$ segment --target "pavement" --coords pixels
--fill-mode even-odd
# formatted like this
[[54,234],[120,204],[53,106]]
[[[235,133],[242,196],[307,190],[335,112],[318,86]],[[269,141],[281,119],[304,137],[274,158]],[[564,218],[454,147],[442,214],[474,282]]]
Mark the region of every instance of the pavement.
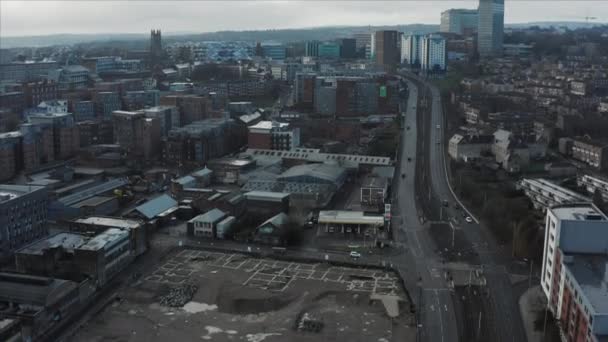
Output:
[[534,323],[537,312],[542,311],[545,307],[546,300],[539,285],[530,288],[519,298],[519,306],[521,314],[524,319],[524,325],[528,342],[542,342],[543,338],[542,331],[538,331],[534,329]]

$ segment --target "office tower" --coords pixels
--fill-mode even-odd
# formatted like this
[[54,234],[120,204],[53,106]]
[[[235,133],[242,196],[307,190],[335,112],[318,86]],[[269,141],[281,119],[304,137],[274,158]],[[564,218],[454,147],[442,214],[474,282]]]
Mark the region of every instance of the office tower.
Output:
[[441,13],[440,32],[454,33],[462,35],[472,34],[473,32],[477,32],[479,18],[477,10],[465,9],[450,9]]
[[480,0],[479,5],[478,44],[478,51],[481,57],[498,56],[502,55],[503,43],[504,19],[504,0]]
[[319,55],[319,48],[320,42],[318,41],[307,41],[305,45],[305,56],[310,57],[318,57]]
[[421,51],[421,69],[428,71],[442,71],[446,69],[446,39],[439,35],[429,35],[422,38]]
[[374,52],[376,64],[388,72],[394,72],[396,68],[396,64],[398,63],[399,53],[397,47],[397,40],[399,35],[397,31],[387,30],[376,31],[373,38]]
[[340,57],[342,58],[349,59],[356,58],[357,51],[356,44],[356,39],[350,38],[345,38],[340,40]]

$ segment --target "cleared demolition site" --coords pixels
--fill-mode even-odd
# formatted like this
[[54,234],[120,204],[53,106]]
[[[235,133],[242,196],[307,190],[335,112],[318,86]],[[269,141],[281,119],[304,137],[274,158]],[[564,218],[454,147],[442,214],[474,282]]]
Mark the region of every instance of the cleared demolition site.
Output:
[[72,341],[193,341],[197,340],[266,342],[279,341],[416,341],[415,314],[410,312],[410,303],[399,278],[395,273],[383,269],[259,258],[247,255],[185,248],[172,252],[148,274],[144,274],[132,284],[118,291],[116,298],[73,336]]

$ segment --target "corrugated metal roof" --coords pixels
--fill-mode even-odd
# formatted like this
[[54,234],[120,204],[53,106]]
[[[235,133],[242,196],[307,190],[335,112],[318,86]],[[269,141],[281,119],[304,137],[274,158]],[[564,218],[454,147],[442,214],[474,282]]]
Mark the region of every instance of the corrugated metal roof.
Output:
[[291,168],[286,171],[277,178],[280,180],[285,180],[305,176],[321,179],[330,182],[337,184],[340,182],[340,178],[343,177],[346,172],[344,168],[337,166],[325,164],[305,164],[301,165],[298,165]]
[[196,179],[193,177],[189,175],[183,177],[173,180],[173,181],[181,185],[188,185],[192,184],[196,182]]
[[212,174],[213,171],[206,167],[204,168],[199,170],[192,173],[191,174],[192,176],[197,177],[203,177]]
[[143,204],[135,208],[135,210],[145,216],[146,218],[151,219],[155,217],[159,214],[171,208],[172,207],[177,206],[178,202],[168,195],[164,194]]

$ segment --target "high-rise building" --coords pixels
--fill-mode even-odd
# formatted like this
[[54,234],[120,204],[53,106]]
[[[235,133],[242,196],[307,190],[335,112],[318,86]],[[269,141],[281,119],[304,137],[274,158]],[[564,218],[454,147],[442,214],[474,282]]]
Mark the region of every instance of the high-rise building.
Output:
[[480,0],[478,12],[479,12],[478,37],[478,51],[481,57],[498,56],[502,55],[503,46],[504,24],[504,0]]
[[320,42],[318,41],[307,41],[305,45],[305,56],[310,57],[318,57],[319,53],[319,48]]
[[411,66],[419,66],[421,63],[421,53],[422,35],[413,34],[408,36],[402,36],[401,51],[402,49],[401,56],[402,60],[401,62],[405,64],[409,64]]
[[371,56],[366,56],[366,50],[368,53],[370,49],[372,44],[372,34],[370,33],[355,33],[354,38],[355,36],[355,47],[357,50],[357,55],[360,57],[364,57],[368,58]]
[[450,9],[441,13],[440,32],[456,33],[462,35],[472,34],[473,32],[477,32],[479,18],[477,10],[467,9]]
[[397,48],[397,40],[399,35],[397,31],[391,30],[384,30],[382,31],[375,31],[373,41],[374,53],[376,64],[388,72],[393,72],[395,71],[399,56],[399,52]]
[[336,43],[331,42],[327,42],[320,44],[318,47],[318,56],[322,58],[337,59],[340,57],[340,47],[341,46]]
[[154,67],[154,66],[162,64],[162,57],[163,53],[161,37],[161,30],[151,30],[150,47],[150,66]]
[[38,186],[6,185],[0,185],[0,228],[0,258],[8,257],[17,249],[35,240],[42,238],[48,234],[48,229],[45,223],[46,222],[48,207],[46,187]]
[[350,38],[344,38],[339,41],[340,45],[340,57],[342,58],[349,59],[356,58],[357,54],[356,41],[356,39]]
[[429,35],[422,38],[421,49],[421,69],[428,71],[444,71],[446,68],[446,60],[447,56],[446,51],[446,39],[439,35]]
[[266,42],[261,44],[262,49],[263,51],[264,57],[269,58],[275,60],[284,60],[286,57],[286,49],[284,45],[279,43],[273,42]]

